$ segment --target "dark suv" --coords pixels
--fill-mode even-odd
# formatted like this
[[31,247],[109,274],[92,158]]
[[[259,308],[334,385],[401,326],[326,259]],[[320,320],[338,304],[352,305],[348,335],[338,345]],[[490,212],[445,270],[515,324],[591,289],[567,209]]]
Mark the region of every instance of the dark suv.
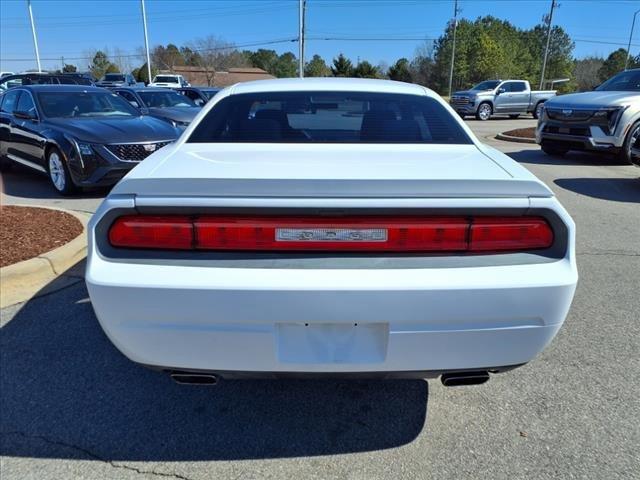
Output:
[[16,74],[3,77],[0,81],[0,92],[4,91],[12,87],[32,85],[54,84],[77,85],[93,86],[93,82],[84,76],[63,74],[35,73],[26,73],[24,74]]

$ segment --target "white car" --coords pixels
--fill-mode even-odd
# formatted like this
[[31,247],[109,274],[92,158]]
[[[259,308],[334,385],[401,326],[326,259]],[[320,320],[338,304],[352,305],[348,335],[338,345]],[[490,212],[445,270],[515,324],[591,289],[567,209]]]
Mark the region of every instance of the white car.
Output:
[[152,82],[147,86],[152,87],[160,87],[177,88],[181,88],[191,86],[185,79],[182,75],[178,75],[162,74],[154,77]]
[[86,281],[96,316],[114,345],[134,362],[168,372],[181,383],[214,383],[219,377],[344,375],[431,378],[441,375],[444,385],[482,384],[490,375],[528,363],[554,338],[569,311],[577,281],[573,221],[550,190],[526,169],[493,148],[483,145],[440,97],[422,86],[379,80],[341,79],[285,79],[243,83],[223,90],[198,115],[177,142],[148,157],[115,187],[91,220]]

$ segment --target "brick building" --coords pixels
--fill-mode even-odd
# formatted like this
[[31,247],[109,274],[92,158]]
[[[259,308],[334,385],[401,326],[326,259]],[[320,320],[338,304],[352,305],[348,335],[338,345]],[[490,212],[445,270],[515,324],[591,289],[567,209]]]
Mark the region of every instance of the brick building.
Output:
[[191,66],[176,66],[173,73],[183,75],[188,82],[195,86],[208,86],[208,78],[211,79],[210,86],[221,87],[225,87],[236,83],[249,81],[276,78],[260,68],[243,67],[237,68],[230,68],[229,71],[223,71],[207,72],[204,68]]

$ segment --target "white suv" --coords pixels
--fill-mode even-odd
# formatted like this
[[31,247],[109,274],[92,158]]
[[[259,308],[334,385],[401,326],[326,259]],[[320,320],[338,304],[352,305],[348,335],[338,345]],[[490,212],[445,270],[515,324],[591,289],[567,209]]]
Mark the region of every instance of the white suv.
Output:
[[161,87],[178,88],[187,87],[191,85],[186,81],[182,75],[158,75],[154,77],[152,82],[147,86],[152,87]]

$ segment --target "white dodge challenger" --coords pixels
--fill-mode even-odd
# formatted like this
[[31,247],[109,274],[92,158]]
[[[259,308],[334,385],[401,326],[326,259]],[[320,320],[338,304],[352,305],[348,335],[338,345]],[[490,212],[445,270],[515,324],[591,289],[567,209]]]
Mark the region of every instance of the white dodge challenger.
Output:
[[107,197],[91,221],[86,282],[98,320],[115,346],[134,362],[168,372],[177,382],[208,384],[223,378],[339,375],[431,378],[440,376],[446,386],[484,383],[492,374],[528,363],[552,340],[567,316],[577,283],[573,221],[548,188],[511,158],[481,143],[441,98],[422,86],[379,80],[335,79],[286,79],[244,83],[223,90],[205,107],[177,142],[151,155],[124,178]]

